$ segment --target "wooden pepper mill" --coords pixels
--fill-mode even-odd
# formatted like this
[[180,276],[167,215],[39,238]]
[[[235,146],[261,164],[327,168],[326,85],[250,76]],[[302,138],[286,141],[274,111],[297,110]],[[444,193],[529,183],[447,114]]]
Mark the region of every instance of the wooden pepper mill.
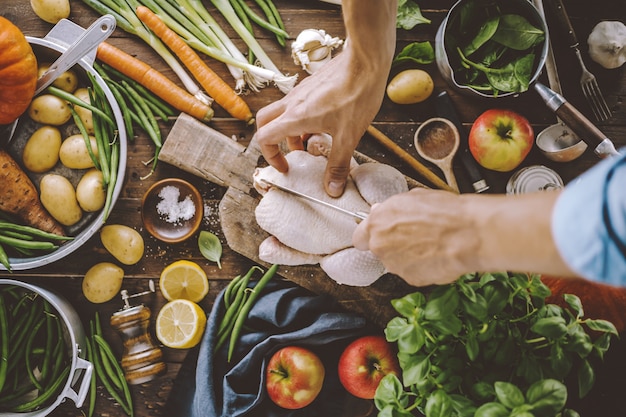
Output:
[[154,292],[154,282],[150,281],[150,290],[139,294],[129,295],[127,290],[122,290],[121,295],[124,305],[122,309],[112,315],[110,321],[111,326],[119,333],[123,341],[124,349],[121,362],[125,377],[129,384],[135,385],[147,382],[164,373],[168,367],[162,360],[163,354],[161,350],[153,341],[148,329],[151,312],[149,308],[143,305],[131,306],[128,299]]

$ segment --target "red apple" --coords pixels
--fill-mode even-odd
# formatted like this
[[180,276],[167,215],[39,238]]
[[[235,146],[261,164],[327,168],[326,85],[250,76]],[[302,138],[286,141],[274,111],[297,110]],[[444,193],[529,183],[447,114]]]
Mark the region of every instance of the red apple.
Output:
[[266,369],[266,389],[271,400],[280,407],[287,409],[299,409],[305,407],[315,400],[321,390],[325,375],[324,365],[316,354],[305,348],[294,346],[287,346],[279,350],[271,357]]
[[479,164],[488,169],[503,172],[508,172],[513,170],[523,161],[530,151],[534,141],[534,133],[531,125],[525,117],[513,111],[501,109],[490,109],[481,114],[474,122],[470,131],[468,140],[470,152]]
[[395,350],[392,345],[383,336],[371,335],[357,338],[345,348],[339,360],[338,367],[339,379],[346,390],[354,396],[365,399],[373,399],[381,378],[390,373],[400,377],[400,369]]

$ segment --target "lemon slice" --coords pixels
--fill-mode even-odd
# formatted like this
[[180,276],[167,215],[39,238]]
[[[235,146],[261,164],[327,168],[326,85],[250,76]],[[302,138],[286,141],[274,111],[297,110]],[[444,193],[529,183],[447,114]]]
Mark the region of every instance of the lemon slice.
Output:
[[159,286],[164,298],[169,301],[177,299],[186,299],[197,303],[201,301],[207,294],[209,290],[209,284],[207,276],[203,269],[199,265],[194,262],[186,260],[180,260],[172,263],[163,269],[160,277]]
[[177,299],[167,303],[162,307],[157,316],[155,325],[156,335],[159,341],[169,348],[184,349],[194,347],[200,342],[205,329],[207,320],[206,315],[202,308],[194,302],[183,299]]

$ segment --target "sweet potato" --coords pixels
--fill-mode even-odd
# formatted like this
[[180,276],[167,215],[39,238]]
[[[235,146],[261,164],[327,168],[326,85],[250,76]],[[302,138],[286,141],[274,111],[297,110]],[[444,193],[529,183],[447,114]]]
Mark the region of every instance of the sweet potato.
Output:
[[41,204],[37,190],[31,180],[11,156],[5,151],[0,148],[0,210],[15,216],[21,221],[28,225],[42,230],[60,235],[65,235],[63,228],[45,209]]

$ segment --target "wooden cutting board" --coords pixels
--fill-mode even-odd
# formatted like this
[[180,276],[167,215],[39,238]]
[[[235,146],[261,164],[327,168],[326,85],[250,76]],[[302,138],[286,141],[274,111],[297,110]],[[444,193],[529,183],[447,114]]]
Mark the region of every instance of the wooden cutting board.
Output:
[[[258,248],[261,242],[270,235],[259,227],[256,221],[254,211],[261,197],[254,188],[252,180],[255,167],[265,164],[258,147],[252,144],[247,147],[188,115],[181,114],[170,131],[159,155],[159,160],[170,164],[228,189],[219,204],[219,215],[222,229],[228,246],[234,251],[262,265],[269,266],[258,258]],[[279,267],[280,275],[316,293],[330,295],[348,310],[360,314],[383,328],[396,314],[390,304],[391,299],[403,296],[415,289],[396,276],[387,274],[369,287],[355,287],[337,284],[317,265]],[[355,159],[360,163],[373,160],[360,153],[355,153]],[[407,177],[410,188],[423,185]]]

